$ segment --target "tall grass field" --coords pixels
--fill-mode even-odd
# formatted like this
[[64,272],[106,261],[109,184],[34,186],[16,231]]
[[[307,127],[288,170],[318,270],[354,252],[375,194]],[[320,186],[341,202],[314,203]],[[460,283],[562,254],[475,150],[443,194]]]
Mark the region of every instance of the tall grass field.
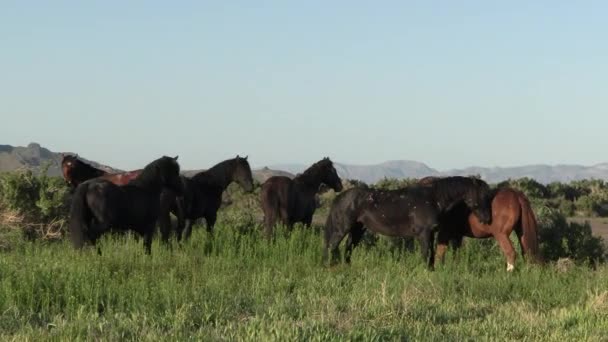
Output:
[[608,268],[581,266],[560,269],[553,264],[540,266],[528,265],[519,258],[515,273],[507,273],[503,256],[493,241],[484,242],[468,240],[455,259],[449,253],[445,263],[432,272],[426,269],[418,252],[396,248],[390,241],[381,239],[374,245],[363,245],[354,250],[352,265],[321,266],[322,239],[320,230],[296,228],[292,233],[279,229],[273,242],[266,241],[257,226],[224,223],[217,226],[213,237],[199,227],[187,243],[169,249],[155,241],[151,256],[143,254],[142,241],[130,236],[105,236],[99,245],[100,254],[92,247],[78,253],[65,241],[50,243],[25,241],[17,237],[0,251],[0,341],[74,340],[213,341],[307,341],[352,340],[356,341],[433,340],[608,341]]

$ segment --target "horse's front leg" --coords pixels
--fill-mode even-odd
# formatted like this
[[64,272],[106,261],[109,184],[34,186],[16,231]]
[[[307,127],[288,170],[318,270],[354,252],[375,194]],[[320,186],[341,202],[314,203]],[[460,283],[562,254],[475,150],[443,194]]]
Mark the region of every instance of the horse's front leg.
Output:
[[151,247],[154,234],[154,230],[155,226],[154,224],[150,224],[143,230],[143,234],[142,234],[144,239],[143,244],[144,242],[145,253],[149,255],[151,254]]

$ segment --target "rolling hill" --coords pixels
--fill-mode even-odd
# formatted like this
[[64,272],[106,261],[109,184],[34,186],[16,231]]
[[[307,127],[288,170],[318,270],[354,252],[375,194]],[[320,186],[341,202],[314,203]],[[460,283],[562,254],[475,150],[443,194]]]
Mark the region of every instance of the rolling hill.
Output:
[[[574,180],[594,178],[608,180],[608,162],[592,166],[572,165],[531,165],[515,167],[473,167],[443,171],[436,170],[421,162],[405,160],[396,160],[372,165],[352,165],[335,162],[335,166],[340,176],[347,179],[357,179],[369,183],[374,183],[384,178],[418,178],[428,176],[466,175],[479,174],[485,180],[491,183],[495,183],[511,178],[529,177],[546,184],[554,181],[567,182]],[[22,169],[40,170],[46,163],[50,163],[48,174],[54,176],[61,176],[60,168],[61,154],[47,149],[36,143],[32,143],[25,147],[16,147],[8,145],[0,145],[0,172]],[[307,166],[302,164],[278,164],[256,169],[253,171],[255,179],[261,182],[274,175],[281,175],[290,177],[305,170]],[[93,165],[111,172],[121,171],[86,159],[81,158]],[[200,170],[185,170],[183,174],[192,175]]]

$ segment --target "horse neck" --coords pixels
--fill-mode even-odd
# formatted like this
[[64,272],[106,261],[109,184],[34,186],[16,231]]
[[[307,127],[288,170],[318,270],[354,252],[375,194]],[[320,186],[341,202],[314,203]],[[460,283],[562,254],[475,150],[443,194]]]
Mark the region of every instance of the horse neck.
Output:
[[464,199],[464,197],[468,190],[464,187],[460,186],[451,186],[444,183],[440,181],[436,181],[438,182],[433,183],[433,192],[435,200],[439,206],[441,210],[448,210],[456,204]]
[[146,190],[160,193],[162,191],[163,185],[161,181],[157,175],[152,174],[145,169],[139,174],[139,175],[127,184],[138,187]]
[[208,170],[200,173],[193,177],[193,180],[197,181],[201,185],[211,185],[216,186],[224,190],[228,187],[229,184],[233,181],[233,177],[235,165],[231,160],[219,163]]
[[295,178],[294,181],[299,187],[302,190],[315,193],[317,192],[322,182],[320,173],[318,170],[314,170],[308,169],[303,173]]
[[101,170],[87,164],[83,164],[82,169],[72,174],[73,178],[77,178],[77,180],[83,182],[89,179],[96,178],[105,175],[106,173],[105,171]]

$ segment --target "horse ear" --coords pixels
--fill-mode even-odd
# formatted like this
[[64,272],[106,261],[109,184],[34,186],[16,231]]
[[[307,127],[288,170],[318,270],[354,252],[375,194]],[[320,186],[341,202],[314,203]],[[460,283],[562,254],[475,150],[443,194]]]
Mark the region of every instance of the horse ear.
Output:
[[237,154],[236,158],[234,159],[238,159],[236,160],[240,159],[240,155]]
[[249,159],[248,158],[248,155],[244,157],[245,160]]
[[177,155],[172,159],[176,161],[178,160],[178,155]]

